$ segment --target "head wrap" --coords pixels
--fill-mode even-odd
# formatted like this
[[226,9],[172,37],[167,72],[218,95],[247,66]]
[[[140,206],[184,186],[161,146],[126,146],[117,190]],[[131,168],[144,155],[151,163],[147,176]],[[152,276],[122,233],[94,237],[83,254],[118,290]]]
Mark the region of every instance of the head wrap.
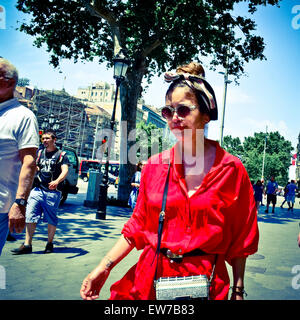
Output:
[[187,73],[180,73],[166,72],[164,77],[166,82],[171,82],[183,80],[192,90],[200,91],[201,96],[207,108],[207,111],[210,117],[210,120],[217,120],[218,118],[217,102],[215,96],[213,88],[209,84],[202,75],[194,75]]

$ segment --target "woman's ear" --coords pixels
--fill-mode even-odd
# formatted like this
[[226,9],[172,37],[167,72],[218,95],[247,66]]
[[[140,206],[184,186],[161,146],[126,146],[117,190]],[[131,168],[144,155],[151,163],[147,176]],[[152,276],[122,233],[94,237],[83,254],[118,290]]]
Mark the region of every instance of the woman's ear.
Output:
[[204,114],[203,117],[204,122],[205,124],[209,123],[210,119],[210,116],[208,114]]

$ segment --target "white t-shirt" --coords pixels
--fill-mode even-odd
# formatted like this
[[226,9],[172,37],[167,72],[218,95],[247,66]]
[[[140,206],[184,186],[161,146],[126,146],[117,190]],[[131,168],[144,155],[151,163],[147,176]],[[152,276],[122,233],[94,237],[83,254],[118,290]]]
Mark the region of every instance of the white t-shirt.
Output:
[[19,177],[21,166],[22,165],[19,156],[19,150],[27,148],[38,148],[39,144],[38,125],[37,120],[32,111],[19,103],[17,99],[13,98],[2,103],[0,103],[0,213],[7,213],[14,202],[19,181]]

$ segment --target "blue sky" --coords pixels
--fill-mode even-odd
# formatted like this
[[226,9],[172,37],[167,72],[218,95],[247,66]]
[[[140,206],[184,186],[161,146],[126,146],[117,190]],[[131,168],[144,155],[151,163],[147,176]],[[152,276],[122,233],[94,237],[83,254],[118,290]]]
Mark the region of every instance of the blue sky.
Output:
[[[253,61],[247,64],[245,68],[247,76],[240,78],[240,85],[236,86],[233,81],[228,87],[225,120],[224,134],[242,138],[251,135],[255,132],[265,131],[268,125],[268,132],[277,130],[296,147],[300,128],[300,1],[285,0],[281,2],[280,8],[274,7],[260,7],[253,17],[257,25],[256,33],[264,38],[266,45],[265,51],[266,61]],[[105,65],[95,63],[79,63],[75,64],[71,61],[61,61],[61,73],[48,64],[49,56],[45,49],[38,49],[32,45],[33,38],[15,30],[17,20],[21,20],[25,17],[14,8],[16,1],[0,0],[0,4],[6,9],[6,29],[0,29],[0,55],[8,59],[17,66],[21,77],[30,78],[32,86],[45,89],[60,89],[64,86],[70,94],[75,94],[78,87],[89,85],[94,82],[101,81],[114,82],[112,69],[107,70]],[[208,137],[219,140],[223,105],[223,76],[217,72],[209,71],[206,67],[206,77],[216,91],[219,110],[219,120],[210,123]],[[167,87],[162,76],[154,78],[144,97],[146,103],[158,107],[164,105],[164,95]],[[244,4],[236,7],[236,14],[247,15]],[[219,71],[223,71],[220,67]]]

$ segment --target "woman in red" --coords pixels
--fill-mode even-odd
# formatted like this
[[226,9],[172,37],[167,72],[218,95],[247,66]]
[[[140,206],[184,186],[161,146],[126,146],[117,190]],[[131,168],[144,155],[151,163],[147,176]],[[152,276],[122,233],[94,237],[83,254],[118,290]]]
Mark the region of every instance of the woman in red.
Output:
[[[232,265],[233,277],[233,287],[231,299],[243,299],[244,287],[244,273],[247,256],[257,252],[258,242],[257,214],[253,190],[248,175],[240,160],[224,151],[217,142],[206,139],[203,135],[204,127],[209,121],[217,119],[217,106],[213,90],[204,77],[204,71],[201,65],[193,63],[177,68],[176,73],[167,73],[164,78],[171,83],[166,95],[166,105],[162,110],[162,115],[167,119],[170,130],[174,133],[178,141],[172,149],[150,158],[143,169],[138,200],[132,216],[124,226],[121,238],[100,263],[82,282],[81,295],[83,299],[96,299],[113,266],[123,259],[134,247],[143,251],[137,264],[130,269],[121,280],[112,285],[110,299],[155,299],[155,290],[153,285],[156,269],[156,261],[155,254],[158,236],[158,219],[161,208],[164,187],[166,180],[169,162],[171,162],[164,224],[161,245],[157,268],[157,277],[184,276],[206,274],[209,278],[216,260],[214,275],[210,290],[210,299],[227,299],[230,283],[225,261]],[[183,256],[180,262],[170,259],[170,254]]]

